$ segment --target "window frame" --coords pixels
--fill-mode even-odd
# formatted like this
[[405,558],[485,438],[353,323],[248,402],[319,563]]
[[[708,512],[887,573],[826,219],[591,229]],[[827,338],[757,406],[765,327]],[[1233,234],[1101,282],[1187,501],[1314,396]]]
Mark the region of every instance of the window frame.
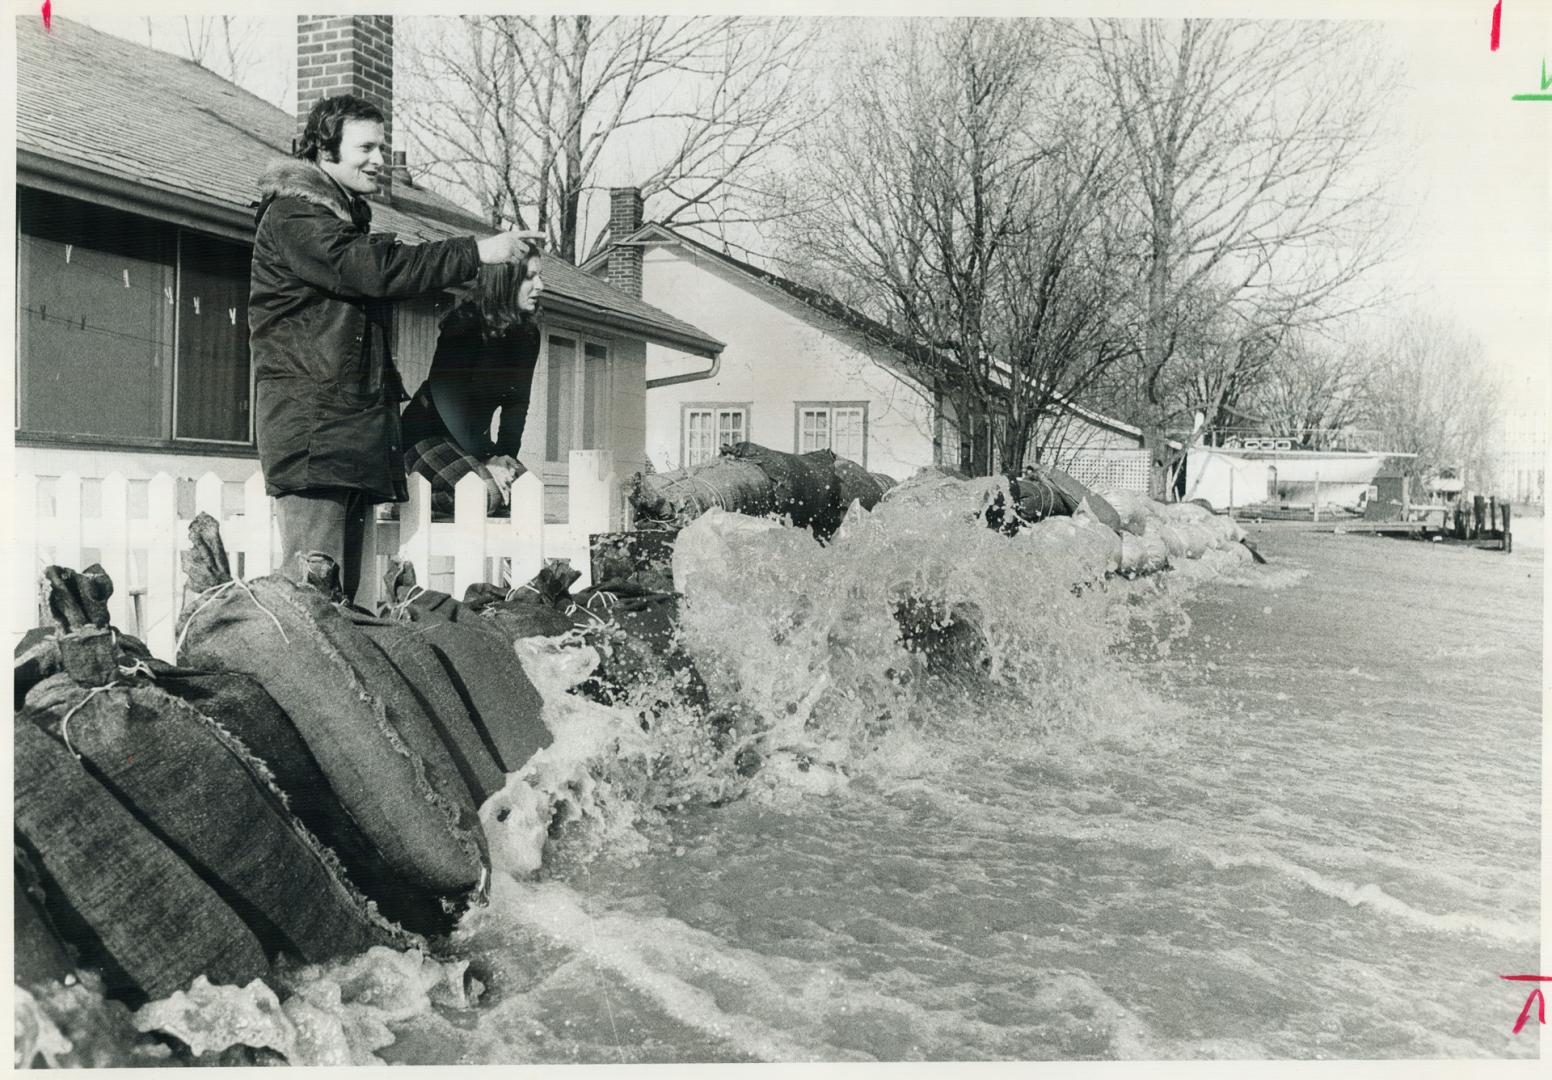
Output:
[[799,454],[810,452],[802,449],[802,424],[805,411],[825,411],[828,415],[830,446],[816,449],[829,448],[833,450],[835,431],[835,411],[839,409],[856,409],[860,411],[862,424],[861,438],[862,450],[860,459],[852,459],[866,470],[867,466],[870,429],[869,402],[865,400],[817,400],[817,401],[794,401],[794,436],[793,441],[794,453]]
[[[18,445],[173,452],[253,458],[256,454],[255,411],[256,385],[255,368],[250,350],[247,356],[247,426],[244,440],[202,438],[178,435],[178,385],[183,363],[182,306],[184,299],[184,255],[186,235],[243,249],[251,258],[252,242],[208,232],[55,191],[18,184],[18,194],[25,190],[28,198],[58,207],[43,206],[44,210],[68,211],[72,203],[90,207],[93,212],[110,214],[134,222],[135,226],[165,230],[170,236],[172,253],[171,280],[173,307],[168,369],[160,380],[160,416],[155,433],[134,435],[48,430],[29,427],[25,424],[33,360],[22,320],[18,319],[15,331],[13,438]],[[25,295],[31,303],[28,261],[23,253],[23,242],[29,239],[56,242],[23,228],[18,206],[16,263],[17,279],[16,301],[19,307]],[[80,239],[57,242],[81,245]],[[65,220],[75,221],[63,212]]]
[[[752,412],[752,402],[746,401],[681,402],[681,417],[679,447],[680,451],[679,460],[681,468],[691,468],[689,441],[689,420],[691,412],[707,412],[713,416],[713,439],[721,427],[722,414],[742,413],[744,440],[749,441]],[[720,450],[721,443],[717,443],[707,461],[714,460]]]
[[[539,447],[540,466],[569,475],[569,449],[609,449],[613,447],[614,419],[609,404],[612,400],[615,375],[615,346],[611,339],[563,323],[543,328],[542,351],[543,444]],[[576,350],[573,360],[573,398],[570,421],[573,439],[564,461],[549,459],[549,449],[552,432],[550,421],[550,397],[555,369],[552,363],[552,344],[554,337],[573,342]],[[594,418],[594,448],[580,446],[586,427],[586,359],[589,345],[603,350],[604,382],[594,406],[599,410]],[[534,391],[541,392],[540,381],[536,375]],[[557,477],[554,482],[565,483],[565,477]],[[530,400],[530,416],[536,403]]]

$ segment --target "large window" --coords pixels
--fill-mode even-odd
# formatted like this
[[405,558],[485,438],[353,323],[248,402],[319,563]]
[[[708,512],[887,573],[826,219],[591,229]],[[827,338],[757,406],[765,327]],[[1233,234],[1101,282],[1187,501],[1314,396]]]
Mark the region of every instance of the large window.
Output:
[[703,464],[718,456],[722,447],[748,441],[748,405],[697,404],[684,406],[682,427],[683,433],[682,463],[686,467]]
[[18,187],[17,428],[25,434],[83,436],[140,443],[192,440],[250,444],[251,385],[247,327],[248,253],[247,248],[75,200]]
[[608,437],[609,374],[607,346],[560,334],[551,334],[548,339],[546,393],[545,462],[564,464],[569,462],[569,452],[574,449],[598,449],[606,446]]
[[845,403],[834,402],[830,403],[800,403],[796,406],[797,422],[797,453],[804,453],[830,448],[836,455],[866,466],[866,452],[867,404],[858,402]]

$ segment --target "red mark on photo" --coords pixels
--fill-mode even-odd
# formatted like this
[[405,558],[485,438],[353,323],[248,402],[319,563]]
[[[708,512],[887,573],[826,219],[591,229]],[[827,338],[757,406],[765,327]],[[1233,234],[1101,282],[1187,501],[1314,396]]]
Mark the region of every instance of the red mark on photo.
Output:
[[51,25],[52,7],[51,0],[44,0],[41,11],[43,21],[46,31],[51,31]]
[[[1527,1023],[1533,1005],[1537,1006],[1537,1020],[1540,1025],[1545,1025],[1545,999],[1540,987],[1534,987],[1530,993],[1512,1031],[1513,1035],[1519,1035]],[[1552,976],[1538,975],[1503,975],[1499,977],[1506,981],[1529,982],[1552,982]]]
[[1502,0],[1497,0],[1493,11],[1491,27],[1490,47],[1491,51],[1497,51],[1500,45],[1501,29],[1501,18]]

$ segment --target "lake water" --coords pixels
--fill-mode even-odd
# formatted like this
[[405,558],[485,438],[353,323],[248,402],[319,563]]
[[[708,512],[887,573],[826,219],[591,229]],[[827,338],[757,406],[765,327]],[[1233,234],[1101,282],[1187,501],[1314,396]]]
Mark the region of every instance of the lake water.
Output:
[[[1498,976],[1538,971],[1543,550],[1524,526],[1514,555],[1269,526],[1251,530],[1271,565],[1223,562],[1078,595],[1044,586],[987,546],[1001,537],[845,539],[829,552],[790,537],[765,537],[765,557],[725,567],[725,607],[688,620],[723,656],[706,658],[714,689],[802,722],[737,799],[717,807],[695,802],[589,829],[586,815],[549,844],[545,871],[520,881],[499,875],[491,906],[468,917],[457,945],[488,989],[475,1011],[429,1010],[394,1026],[397,1041],[379,1055],[407,1063],[993,1059],[1531,1057],[1540,1032],[1509,1033],[1528,989]],[[867,589],[846,589],[867,567],[880,579],[955,580],[940,597],[979,605],[993,670],[924,675],[904,689]],[[618,779],[596,806],[630,800]]]

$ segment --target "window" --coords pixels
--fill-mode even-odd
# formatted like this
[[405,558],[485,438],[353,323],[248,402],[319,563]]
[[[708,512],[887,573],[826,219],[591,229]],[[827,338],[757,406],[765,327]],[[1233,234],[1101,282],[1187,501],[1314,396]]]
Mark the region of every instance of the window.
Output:
[[249,249],[100,206],[18,187],[17,428],[28,434],[86,436],[143,443],[188,439],[251,445],[251,367],[248,350],[247,307]]
[[838,456],[866,466],[866,445],[867,407],[865,403],[799,403],[797,407],[797,453],[804,453],[829,448]]
[[569,461],[569,452],[574,449],[599,449],[605,447],[608,438],[607,411],[609,400],[608,347],[596,342],[580,342],[573,336],[549,335],[547,347],[545,462],[565,464]]
[[709,404],[685,406],[683,418],[683,449],[682,460],[685,467],[702,464],[716,457],[722,447],[747,441],[748,405],[721,405]]

